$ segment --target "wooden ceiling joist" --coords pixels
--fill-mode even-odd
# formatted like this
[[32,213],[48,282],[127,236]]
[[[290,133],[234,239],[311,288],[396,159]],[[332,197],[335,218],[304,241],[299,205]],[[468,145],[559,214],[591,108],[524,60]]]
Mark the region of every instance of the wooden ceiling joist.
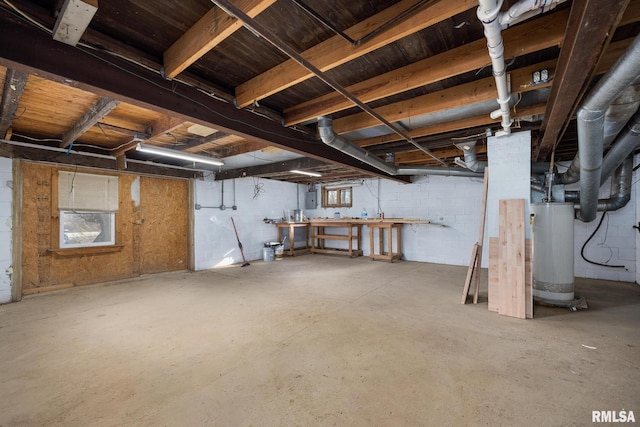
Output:
[[[177,117],[169,116],[163,116],[148,126],[146,135],[141,135],[150,140],[170,132],[183,124],[185,121]],[[113,153],[114,156],[119,157],[136,146],[139,141],[136,137],[136,135],[132,135],[132,138],[119,144],[120,147]]]
[[[364,102],[370,102],[433,83],[484,67],[491,62],[486,47],[486,39],[481,39],[428,58],[345,88]],[[505,57],[516,57],[560,45],[563,38],[569,11],[564,10],[525,24],[510,28],[503,33],[505,44]],[[291,125],[352,107],[354,105],[338,93],[331,93],[284,110],[285,125]]]
[[119,105],[120,101],[115,100],[108,97],[100,97],[96,103],[89,108],[82,117],[77,120],[67,132],[62,136],[62,140],[60,144],[60,148],[65,148],[71,145],[74,141],[97,123]]
[[[163,56],[165,73],[166,77],[171,78],[175,77],[205,54],[223,41],[236,31],[242,27],[242,23],[227,14],[218,7],[214,6],[169,48],[165,51]],[[238,0],[235,5],[253,18],[273,4],[276,0]]]
[[216,173],[215,180],[223,180],[235,178],[240,178],[254,176],[261,176],[279,173],[289,172],[292,170],[303,170],[317,168],[322,166],[326,166],[327,163],[314,159],[304,157],[285,161],[261,165],[224,171]]
[[[305,51],[301,55],[319,69],[324,72],[350,61],[455,15],[477,6],[477,2],[470,0],[437,0],[430,3],[393,27],[375,36],[365,43],[355,47],[341,37],[337,35]],[[236,87],[236,94],[237,104],[241,107],[245,107],[266,97],[313,77],[313,74],[294,61],[290,59]],[[357,39],[370,32],[374,28],[396,16],[415,4],[415,0],[404,0],[365,20],[344,31],[352,38]]]
[[[490,77],[410,99],[386,105],[374,110],[391,122],[409,119],[409,118],[486,101],[494,100],[496,96],[495,79]],[[551,60],[511,71],[510,75],[513,94],[521,93],[549,86],[553,80],[555,60]],[[377,126],[378,122],[374,120],[367,113],[359,113],[333,120],[333,126],[336,133],[340,134]],[[545,68],[549,69],[551,81],[535,86],[531,86],[531,76],[534,71]]]
[[17,111],[18,105],[28,79],[28,74],[23,72],[12,69],[7,69],[4,82],[0,107],[0,140],[5,138]]
[[[465,118],[449,122],[440,123],[419,128],[407,132],[413,138],[418,138],[462,129],[466,129],[475,127],[500,123],[498,119],[492,119],[489,114],[487,114]],[[357,140],[353,142],[360,147],[369,147],[394,142],[400,140],[396,134],[389,134]],[[543,114],[547,104],[535,104],[537,105],[519,108],[512,114],[512,118],[515,119]]]
[[[395,154],[395,162],[396,166],[401,165],[406,165],[410,164],[423,163],[432,159],[428,156],[426,156],[420,150],[412,150]],[[432,151],[442,158],[461,157],[463,156],[463,151],[454,147],[452,141],[452,147],[447,149],[435,149]],[[487,150],[486,145],[479,145],[476,149],[476,153],[481,154],[486,153]]]
[[572,5],[565,37],[558,61],[556,76],[553,83],[537,147],[534,156],[534,160],[543,160],[550,154],[565,128],[565,124],[575,110],[585,87],[593,73],[597,63],[625,10],[629,0],[617,0],[615,6],[608,0],[575,0]]
[[12,43],[0,43],[0,65],[11,66],[24,71],[35,70],[41,75],[54,81],[66,83],[70,80],[74,86],[136,106],[153,109],[158,112],[241,136],[248,140],[257,141],[331,163],[336,163],[378,176],[404,182],[408,180],[403,177],[390,176],[366,164],[323,144],[313,136],[284,126],[280,123],[242,109],[238,109],[232,104],[219,101],[192,87],[173,81],[169,81],[156,74],[104,53],[94,51],[90,56],[82,51],[54,41],[35,29],[25,28],[10,14],[0,8],[0,39],[12,40]]

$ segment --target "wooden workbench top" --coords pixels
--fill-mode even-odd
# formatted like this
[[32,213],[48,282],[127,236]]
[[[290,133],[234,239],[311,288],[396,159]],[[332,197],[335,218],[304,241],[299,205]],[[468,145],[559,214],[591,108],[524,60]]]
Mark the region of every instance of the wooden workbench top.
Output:
[[347,224],[417,224],[432,224],[429,220],[425,220],[406,218],[388,218],[382,219],[374,218],[370,219],[348,218],[333,219],[333,218],[322,219],[318,218],[319,219],[310,219],[311,225],[322,223],[338,224],[342,223]]

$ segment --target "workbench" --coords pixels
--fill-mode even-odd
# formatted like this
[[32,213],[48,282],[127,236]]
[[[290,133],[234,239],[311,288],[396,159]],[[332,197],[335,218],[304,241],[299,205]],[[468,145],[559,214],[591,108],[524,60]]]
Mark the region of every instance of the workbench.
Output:
[[[277,227],[278,233],[277,241],[282,242],[284,237],[284,233],[288,230],[289,248],[284,251],[284,255],[293,256],[310,252],[309,241],[309,222],[283,222],[273,224]],[[304,242],[304,246],[295,247],[295,230],[298,228],[303,229],[305,238]]]
[[[322,253],[346,255],[352,257],[362,255],[361,240],[361,231],[363,224],[369,227],[370,255],[371,260],[385,260],[391,262],[402,258],[401,246],[402,238],[402,225],[407,224],[433,224],[429,221],[416,219],[392,218],[385,219],[310,219],[311,231],[311,253]],[[348,249],[325,247],[325,240],[340,240],[348,242]],[[327,233],[324,228],[347,228],[347,234]],[[386,249],[384,243],[384,235],[386,231],[387,236]],[[378,239],[375,239],[376,230],[378,234]]]
[[[350,257],[362,256],[361,240],[362,220],[334,219],[332,220],[310,219],[311,231],[311,253],[316,253],[346,255]],[[326,240],[347,241],[347,248],[326,247]],[[339,234],[335,232],[329,232],[325,229],[346,229],[346,234]]]

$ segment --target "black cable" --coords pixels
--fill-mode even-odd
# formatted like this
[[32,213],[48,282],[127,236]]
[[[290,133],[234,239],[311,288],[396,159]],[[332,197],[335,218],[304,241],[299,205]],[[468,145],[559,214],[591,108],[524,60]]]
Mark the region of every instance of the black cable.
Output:
[[587,262],[591,264],[605,267],[616,268],[623,268],[627,269],[625,265],[611,265],[597,262],[589,260],[585,257],[584,252],[586,246],[599,230],[602,224],[604,219],[608,212],[604,211],[600,220],[596,228],[583,245],[581,249],[581,257]]

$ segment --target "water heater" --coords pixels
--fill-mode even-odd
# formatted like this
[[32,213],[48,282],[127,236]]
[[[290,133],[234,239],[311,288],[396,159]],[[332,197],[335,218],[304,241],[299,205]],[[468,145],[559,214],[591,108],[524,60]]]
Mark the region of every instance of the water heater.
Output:
[[533,217],[532,226],[533,260],[533,298],[550,302],[564,302],[574,300],[574,203],[531,203],[531,210]]

